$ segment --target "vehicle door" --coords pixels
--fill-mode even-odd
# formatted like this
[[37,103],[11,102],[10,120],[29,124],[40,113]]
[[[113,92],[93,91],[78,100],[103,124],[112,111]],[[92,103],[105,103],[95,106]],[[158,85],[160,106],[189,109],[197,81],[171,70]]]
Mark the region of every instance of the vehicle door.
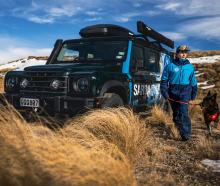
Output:
[[147,95],[147,101],[146,99],[147,105],[151,105],[156,103],[159,102],[161,96],[160,91],[160,83],[162,71],[162,67],[160,61],[160,51],[159,51],[155,49],[145,47],[144,50],[144,62],[145,60],[144,66],[145,64],[144,68],[147,72],[148,76],[147,84],[149,85]]
[[136,107],[141,106],[146,106],[148,103],[148,96],[152,82],[155,82],[155,76],[150,73],[147,69],[147,65],[146,64],[149,59],[144,56],[146,56],[145,51],[145,47],[137,44],[135,44],[132,48],[131,61],[130,70],[132,78],[132,87],[133,85],[132,92],[132,106]]

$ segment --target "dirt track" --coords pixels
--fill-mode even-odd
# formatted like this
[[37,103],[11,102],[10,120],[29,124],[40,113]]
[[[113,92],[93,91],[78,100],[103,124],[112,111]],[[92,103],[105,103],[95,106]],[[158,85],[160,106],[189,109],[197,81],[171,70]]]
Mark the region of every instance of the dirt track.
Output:
[[[160,185],[196,185],[220,185],[220,173],[213,172],[211,168],[202,164],[201,161],[207,158],[214,159],[220,159],[220,130],[215,129],[212,138],[208,134],[205,125],[199,111],[199,108],[196,108],[198,112],[195,119],[192,122],[192,137],[189,141],[183,142],[170,136],[169,132],[165,126],[158,123],[154,123],[152,128],[155,139],[157,139],[158,143],[158,148],[162,148],[161,157],[161,161],[151,163],[153,166],[146,164],[149,158],[148,155],[143,155],[142,158],[138,162],[136,168],[136,176],[138,180],[138,184],[142,186],[143,185],[157,184]],[[161,176],[161,182],[160,179]]]

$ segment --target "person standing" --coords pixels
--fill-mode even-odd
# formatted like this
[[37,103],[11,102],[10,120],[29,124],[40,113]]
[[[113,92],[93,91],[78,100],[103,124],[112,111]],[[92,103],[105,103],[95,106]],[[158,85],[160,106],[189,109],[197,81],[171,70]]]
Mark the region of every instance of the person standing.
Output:
[[193,66],[187,58],[189,50],[189,47],[186,45],[180,45],[176,50],[176,58],[164,68],[161,80],[160,88],[162,96],[169,101],[173,112],[173,121],[178,130],[183,141],[187,141],[191,135],[191,121],[189,117],[188,111],[189,103],[190,101],[195,99],[197,94],[197,81],[195,75],[195,71]]

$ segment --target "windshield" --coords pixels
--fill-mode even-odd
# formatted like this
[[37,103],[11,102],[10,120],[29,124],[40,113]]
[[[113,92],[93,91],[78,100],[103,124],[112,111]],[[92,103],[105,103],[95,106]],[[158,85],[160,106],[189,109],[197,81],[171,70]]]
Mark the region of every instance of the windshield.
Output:
[[125,60],[127,51],[127,41],[80,41],[78,42],[68,42],[63,45],[57,58],[57,62],[60,63],[64,63],[83,62],[108,62],[121,61]]

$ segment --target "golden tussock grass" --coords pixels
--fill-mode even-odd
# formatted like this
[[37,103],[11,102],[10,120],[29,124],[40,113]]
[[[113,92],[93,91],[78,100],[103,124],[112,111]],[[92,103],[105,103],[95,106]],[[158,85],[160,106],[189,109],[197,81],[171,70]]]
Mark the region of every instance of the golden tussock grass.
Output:
[[[160,108],[156,106],[152,108],[150,117],[140,120],[138,115],[134,114],[131,110],[124,108],[107,109],[90,111],[83,115],[70,120],[61,128],[51,130],[40,123],[34,124],[26,123],[22,117],[12,108],[0,109],[0,185],[28,185],[56,185],[121,185],[130,186],[137,185],[133,170],[140,184],[147,185],[181,185],[179,181],[171,170],[167,163],[168,159],[167,155],[178,151],[178,147],[173,143],[171,138],[171,143],[166,143],[166,140],[161,140],[162,130],[170,131],[169,137],[173,137],[178,136],[176,129],[172,121],[171,116],[163,112]],[[216,144],[208,138],[203,137],[199,135],[196,139],[196,147],[193,153],[196,157],[202,158],[207,157],[218,157],[219,153],[216,153]],[[144,169],[147,173],[142,173]],[[136,170],[140,170],[140,174]]]
[[5,74],[10,71],[12,71],[16,69],[17,68],[3,68],[5,69],[1,69],[0,72],[0,73]]
[[211,137],[204,135],[199,135],[197,136],[196,145],[197,150],[196,152],[198,157],[204,157],[212,159],[219,159],[220,157],[220,151],[219,153],[220,148],[219,143],[217,143],[212,139],[211,138]]
[[[56,132],[42,126],[32,126],[27,124],[16,112],[11,109],[0,110],[0,185],[56,185],[136,185],[136,182],[128,160],[115,144],[109,143],[108,139],[103,138],[101,139],[96,137],[97,133],[91,133],[87,129],[85,130],[76,128],[72,125],[60,131]],[[123,145],[121,144],[120,148],[124,149],[126,153],[131,153],[129,144]],[[111,112],[117,113],[119,110]],[[107,115],[111,114],[110,110]],[[88,116],[92,117],[92,113]],[[103,113],[99,113],[100,117]],[[91,124],[96,124],[91,121]],[[87,121],[90,122],[89,118]]]
[[4,79],[2,78],[0,78],[0,93],[4,91]]
[[211,56],[216,55],[220,55],[220,50],[210,50],[208,51],[194,51],[189,54],[189,57],[195,57],[193,58],[202,57]]
[[151,124],[162,124],[169,132],[170,137],[179,138],[179,135],[177,130],[173,122],[172,123],[172,119],[171,116],[163,111],[160,107],[156,106],[154,106],[151,111],[151,117],[147,119],[149,119]]
[[195,100],[190,102],[189,107],[189,115],[192,120],[202,119],[202,111],[200,106],[198,105],[200,104],[202,100],[197,99]]
[[92,139],[95,137],[101,140],[105,140],[116,145],[129,159],[132,162],[142,152],[143,148],[143,142],[146,137],[146,131],[143,121],[142,123],[138,116],[134,114],[131,110],[121,107],[121,108],[97,110],[95,112],[91,112],[86,115],[79,117],[72,121],[68,123],[68,124],[64,129],[64,133],[74,133],[73,129],[76,129],[80,131],[86,131],[90,134],[88,138]]

